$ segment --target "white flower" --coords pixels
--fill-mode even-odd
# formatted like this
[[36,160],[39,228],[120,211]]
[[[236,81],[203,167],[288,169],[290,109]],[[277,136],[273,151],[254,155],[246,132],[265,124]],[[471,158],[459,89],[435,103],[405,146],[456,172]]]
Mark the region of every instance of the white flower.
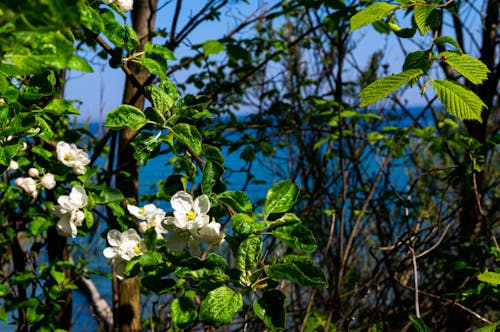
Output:
[[40,181],[43,187],[44,187],[49,190],[54,188],[56,184],[55,178],[53,174],[51,173],[47,173],[41,177]]
[[65,195],[59,197],[58,200],[59,205],[54,206],[54,211],[56,215],[60,217],[60,218],[56,226],[58,233],[62,236],[69,236],[76,237],[77,233],[77,227],[81,226],[84,219],[84,213],[80,209],[84,208],[87,204],[88,200],[87,194],[82,186],[74,186],[71,191],[69,196]]
[[193,200],[193,197],[188,193],[184,191],[179,191],[171,198],[171,204],[174,209],[174,217],[168,217],[165,222],[165,223],[169,229],[173,226],[182,230],[189,230],[193,236],[198,237],[200,229],[207,225],[209,222],[209,217],[207,214],[210,209],[210,203],[207,195],[202,195]]
[[11,160],[7,169],[8,171],[11,170],[17,170],[19,167],[18,163],[16,161],[12,160]]
[[162,234],[167,232],[162,226],[162,222],[165,218],[166,213],[160,208],[158,208],[153,204],[148,204],[141,208],[128,204],[127,209],[132,215],[141,220],[145,220],[145,223],[139,223],[139,230],[144,233],[148,228],[154,227],[158,238],[162,238]]
[[15,182],[17,186],[21,187],[23,190],[35,198],[37,197],[38,193],[37,189],[36,182],[33,178],[29,177],[26,178],[18,177]]
[[191,255],[196,256],[201,254],[201,240],[193,237],[189,231],[173,231],[168,233],[165,237],[166,243],[167,248],[175,252],[179,252],[187,250]]
[[62,141],[57,143],[56,150],[57,157],[65,166],[72,168],[76,174],[85,174],[86,170],[85,166],[89,164],[90,160],[87,153],[80,149],[74,144],[69,144]]
[[119,279],[123,278],[125,264],[133,258],[142,254],[146,251],[145,244],[135,229],[129,229],[123,232],[113,229],[107,233],[107,239],[110,246],[104,249],[103,254],[108,260],[108,263],[112,264],[116,264],[116,269]]
[[212,222],[200,229],[200,238],[205,241],[211,244],[218,245],[222,244],[224,241],[225,234],[224,233],[220,231],[221,226],[222,225],[216,222]]
[[116,2],[119,8],[122,12],[126,12],[132,10],[133,8],[133,0],[100,0],[105,4],[106,4],[110,5]]
[[133,0],[118,0],[118,6],[122,12],[127,12],[133,9]]
[[33,178],[38,178],[39,176],[39,172],[35,167],[34,169],[33,167],[28,170],[28,175]]

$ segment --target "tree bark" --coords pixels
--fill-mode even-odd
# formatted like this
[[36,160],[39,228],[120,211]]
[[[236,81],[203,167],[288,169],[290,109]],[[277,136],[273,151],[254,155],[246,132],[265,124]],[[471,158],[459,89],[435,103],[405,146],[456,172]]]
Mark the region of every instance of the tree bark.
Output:
[[[118,281],[114,280],[113,282],[118,282],[117,287],[112,289],[118,289],[117,303],[114,303],[114,308],[113,312],[115,325],[113,330],[122,332],[135,331],[139,331],[141,326],[140,317],[140,287],[138,277]],[[119,133],[117,167],[119,172],[116,178],[117,187],[124,195],[128,199],[138,199],[138,182],[139,172],[137,160],[133,157],[134,150],[131,144],[132,139],[136,136],[137,132],[129,128],[124,128]],[[132,12],[132,25],[140,41],[140,44],[136,51],[142,51],[146,42],[150,41],[151,37],[151,33],[154,27],[155,16],[158,0],[136,0],[134,3],[134,8]],[[140,109],[144,108],[144,97],[142,94],[135,102],[129,103],[138,90],[132,81],[127,77],[123,98],[123,103],[132,105]],[[130,63],[128,67],[139,83],[143,84],[147,80],[148,72],[136,63]]]

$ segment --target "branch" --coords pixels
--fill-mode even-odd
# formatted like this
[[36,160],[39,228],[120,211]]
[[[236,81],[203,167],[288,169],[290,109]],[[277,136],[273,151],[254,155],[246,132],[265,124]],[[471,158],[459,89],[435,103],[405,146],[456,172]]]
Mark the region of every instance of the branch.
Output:
[[104,330],[109,330],[109,328],[113,326],[113,313],[111,308],[105,299],[102,298],[94,283],[91,279],[86,278],[82,276],[78,279],[75,282],[81,292],[84,294],[92,308],[92,310],[95,314],[98,321],[101,325],[104,325]]

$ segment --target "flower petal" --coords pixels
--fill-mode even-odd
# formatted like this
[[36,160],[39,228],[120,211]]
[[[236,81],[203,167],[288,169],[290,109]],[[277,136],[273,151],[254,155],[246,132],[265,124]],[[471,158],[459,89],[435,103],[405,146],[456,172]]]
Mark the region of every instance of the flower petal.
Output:
[[179,191],[172,197],[171,201],[171,205],[174,210],[179,212],[186,213],[192,210],[193,208],[193,197],[188,193],[184,191]]
[[193,207],[194,211],[198,214],[206,214],[209,212],[210,208],[210,203],[209,199],[207,195],[202,195],[197,197],[194,201]]
[[114,247],[119,247],[122,241],[122,237],[121,232],[115,229],[113,229],[109,231],[107,235],[107,239],[109,244]]

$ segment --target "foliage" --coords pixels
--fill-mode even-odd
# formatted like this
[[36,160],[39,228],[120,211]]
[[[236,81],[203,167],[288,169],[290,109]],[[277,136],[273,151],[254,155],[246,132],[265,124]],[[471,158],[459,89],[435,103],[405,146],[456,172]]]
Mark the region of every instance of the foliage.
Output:
[[[144,310],[143,328],[158,330],[244,329],[253,330],[404,330],[412,326],[418,331],[471,327],[486,332],[498,327],[498,245],[495,236],[499,220],[497,95],[486,96],[487,87],[497,87],[498,77],[484,53],[480,60],[467,54],[462,38],[442,35],[445,14],[459,21],[461,10],[469,3],[414,0],[396,1],[278,1],[258,15],[248,17],[221,39],[207,39],[192,46],[193,56],[177,59],[176,49],[199,23],[218,19],[227,1],[210,1],[181,29],[176,30],[180,7],[173,12],[172,32],[161,26],[143,36],[128,23],[126,0],[106,1],[87,0],[7,1],[0,3],[0,165],[4,180],[0,183],[0,249],[3,270],[0,279],[0,319],[22,331],[59,331],[71,329],[72,293],[86,281],[103,275],[112,280],[115,309],[128,294],[118,287],[136,282],[140,285]],[[135,96],[106,114],[104,136],[71,124],[71,116],[78,115],[76,102],[63,97],[66,70],[93,72],[96,58],[124,72]],[[418,49],[407,53],[401,71],[388,76],[383,52],[374,53],[365,69],[354,64],[347,56],[356,50],[354,34],[371,24],[379,32],[418,42]],[[165,155],[171,168],[151,195],[136,197],[137,168]],[[462,123],[441,113],[431,99],[423,109],[409,110],[395,92],[418,85],[425,98],[430,84],[443,108]],[[253,168],[260,161],[274,168],[276,180],[260,179]],[[243,190],[227,190],[231,171],[247,178]],[[112,270],[94,270],[89,252],[107,258]],[[248,183],[271,185],[252,201],[247,191]],[[238,153],[245,166],[236,170],[225,159],[228,153]],[[191,69],[183,82],[172,78],[178,69]],[[116,330],[125,315],[117,311],[114,318]],[[110,330],[107,319],[99,317],[99,324]],[[144,109],[134,102],[142,98],[148,100]],[[250,113],[244,117],[235,113],[240,108]],[[246,35],[237,33],[251,25]],[[440,66],[446,77],[436,73]]]

